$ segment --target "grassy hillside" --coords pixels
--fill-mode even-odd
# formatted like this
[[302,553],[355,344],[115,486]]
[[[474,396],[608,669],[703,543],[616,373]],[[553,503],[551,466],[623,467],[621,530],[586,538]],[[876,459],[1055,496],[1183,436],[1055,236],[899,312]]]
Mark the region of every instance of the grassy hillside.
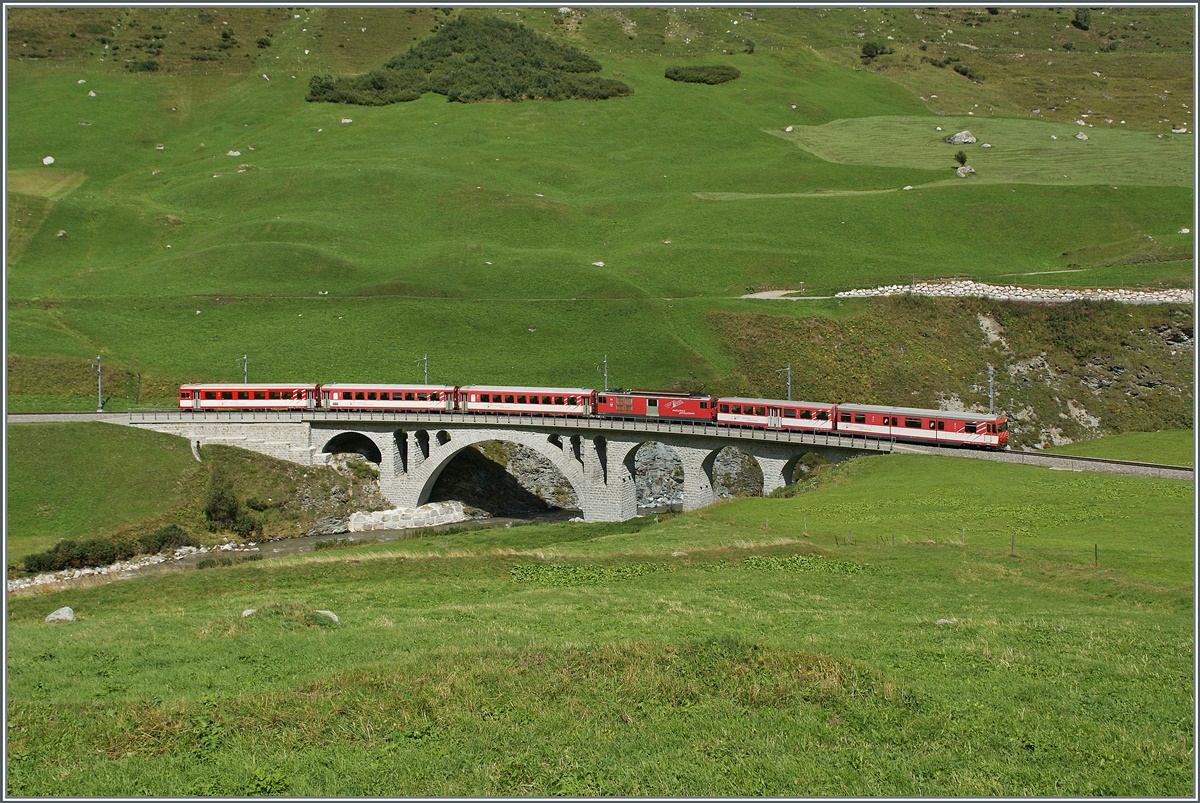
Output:
[[168,524],[177,524],[203,543],[218,543],[221,535],[209,532],[202,512],[213,470],[224,472],[242,506],[255,499],[253,516],[261,522],[266,536],[303,534],[316,519],[370,508],[379,501],[377,485],[372,493],[362,481],[323,467],[304,467],[223,445],[202,447],[203,462],[196,461],[185,438],[97,422],[70,424],[14,424],[7,427],[6,462],[8,473],[6,517],[6,555],[9,566],[19,563],[24,556],[52,548],[58,540],[119,536],[139,537]]
[[[751,289],[804,287],[809,294],[936,276],[1093,286],[1190,286],[1193,268],[1192,219],[1191,135],[1170,132],[1185,121],[1164,106],[1190,93],[1193,48],[1186,9],[1104,9],[1088,32],[1069,27],[1068,9],[971,10],[663,9],[494,10],[601,60],[603,75],[629,84],[632,97],[598,101],[448,104],[439,95],[380,109],[304,102],[309,76],[362,74],[402,52],[457,13],[432,9],[36,9],[10,10],[8,354],[28,368],[8,390],[13,409],[90,408],[76,377],[97,353],[115,373],[111,405],[163,404],[177,382],[241,378],[236,359],[249,353],[254,378],[414,380],[416,359],[428,352],[438,380],[594,384],[594,365],[606,352],[626,385],[728,384],[734,356],[712,313],[775,312],[733,298]],[[1017,54],[1075,42],[1043,79],[1077,100],[1101,79],[1105,106],[1025,109],[1031,79]],[[977,178],[953,180],[953,147],[936,141],[940,124],[945,132],[970,126],[995,147],[970,151]],[[719,62],[738,68],[741,78],[716,87],[665,80],[665,67]],[[971,53],[987,76],[978,83],[919,59],[944,57],[948,47]],[[864,65],[858,51],[874,37],[895,50]]]
[[[9,600],[8,790],[16,795],[586,795],[1185,796],[1192,787],[1192,486],[1182,482],[1052,472],[1030,467],[898,455],[852,460],[817,489],[791,499],[742,500],[660,522],[516,528],[361,548]],[[68,603],[79,618],[70,625],[46,626],[41,618]],[[1004,489],[993,498],[972,493],[979,487]],[[310,612],[331,609],[340,624]]]

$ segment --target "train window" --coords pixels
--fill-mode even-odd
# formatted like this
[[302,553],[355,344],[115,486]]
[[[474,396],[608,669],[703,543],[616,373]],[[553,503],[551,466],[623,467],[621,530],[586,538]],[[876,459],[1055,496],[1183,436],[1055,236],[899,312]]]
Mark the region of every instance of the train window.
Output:
[[997,432],[1002,433],[1007,431],[1006,421],[997,422]]
[[733,405],[731,408],[731,413],[736,415],[741,414],[741,405]]
[[936,423],[938,423],[931,419],[929,422],[928,427],[932,430],[936,428]]
[[940,431],[944,431],[945,427],[945,422],[941,420],[937,420],[937,429]]
[[829,416],[828,412],[824,411],[818,411],[817,416],[817,420],[824,421],[829,420]]
[[551,405],[553,402],[552,397],[548,396],[543,396],[540,402],[544,405]]
[[237,394],[237,400],[249,400],[250,396],[249,391],[238,391]]
[[404,392],[404,401],[415,401],[415,396],[413,392]]
[[220,394],[220,398],[226,400],[231,400],[233,397],[233,393],[229,391],[222,391]]
[[524,404],[527,403],[526,396],[520,396],[520,395],[516,397],[516,403],[520,404]]
[[191,399],[191,391],[181,391],[180,399]]
[[969,422],[964,425],[964,432],[971,434],[975,434],[977,431],[977,424],[973,422]]
[[813,416],[811,411],[807,410],[801,410],[800,413],[800,418],[803,420],[811,420]]
[[729,404],[720,404],[719,407],[719,412],[721,413],[728,414],[730,410]]
[[559,405],[565,405],[565,398],[561,396],[554,396],[554,404]]
[[568,405],[574,405],[578,404],[577,397],[573,396],[568,396],[567,401]]
[[[280,400],[281,396],[280,392],[276,391],[268,391],[268,400]],[[337,398],[337,394],[335,393],[333,398]]]
[[987,432],[990,434],[994,434],[994,424],[989,423],[988,425],[987,423]]
[[856,413],[854,416],[854,423],[861,424],[866,424],[866,419],[865,414],[860,413]]
[[754,414],[758,416],[766,416],[766,411],[765,407],[754,407]]
[[212,391],[206,391],[202,393],[204,399],[216,399],[216,393]]
[[[605,396],[598,396],[598,403],[601,404],[607,404],[607,400]],[[561,403],[557,400],[557,396],[556,399],[556,403]]]
[[417,395],[417,401],[428,401],[429,393],[419,392],[415,395]]
[[920,428],[922,422],[920,418],[904,418],[904,426],[907,428]]
[[255,391],[252,397],[256,400],[265,400],[266,396],[265,392],[259,391]]
[[391,400],[399,401],[403,401],[403,396],[402,392],[393,392],[389,394]]
[[504,403],[506,403],[510,404],[514,403],[514,397],[511,395],[506,395],[502,398],[504,398]]
[[377,393],[375,392],[368,392],[367,395],[367,399],[370,400],[377,400]]
[[851,420],[851,414],[846,412],[840,413],[840,421],[842,422],[849,423]]
[[707,409],[707,402],[703,401],[701,401],[699,405],[700,409]]
[[431,393],[431,400],[437,402],[444,401],[443,394],[440,392]]
[[786,408],[783,411],[783,417],[788,418],[796,418],[796,412],[794,409]]

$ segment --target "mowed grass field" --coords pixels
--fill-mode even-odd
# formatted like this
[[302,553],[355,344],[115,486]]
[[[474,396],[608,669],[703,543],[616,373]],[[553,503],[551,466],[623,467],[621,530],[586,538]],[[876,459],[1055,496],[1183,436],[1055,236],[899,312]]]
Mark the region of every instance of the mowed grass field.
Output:
[[[12,599],[9,603],[9,793],[19,795],[581,795],[1188,796],[1193,782],[1192,485],[1180,482],[1057,472],[977,461],[894,455],[850,461],[819,487],[794,498],[724,502],[694,514],[619,524],[535,526],[421,539]],[[48,626],[42,617],[62,604],[74,607],[77,622]],[[311,612],[333,610],[340,623]]]
[[[1192,238],[1178,233],[1191,219],[1190,137],[1146,129],[1097,131],[1087,143],[1068,138],[1069,125],[1013,115],[970,120],[995,148],[971,152],[978,178],[953,181],[953,146],[931,142],[938,124],[948,133],[971,117],[930,112],[928,101],[888,76],[829,58],[825,48],[833,22],[800,10],[727,18],[727,10],[590,10],[577,22],[558,24],[548,8],[512,14],[598,55],[606,76],[622,75],[635,95],[606,102],[448,104],[440,95],[380,109],[308,103],[303,100],[311,74],[365,71],[422,36],[424,16],[366,8],[355,26],[335,11],[215,16],[200,28],[270,26],[272,44],[220,62],[132,74],[98,55],[9,63],[9,354],[77,360],[103,353],[113,367],[170,382],[241,378],[234,360],[250,352],[255,379],[310,380],[306,369],[346,366],[352,374],[317,379],[413,379],[412,363],[426,352],[447,368],[444,380],[593,384],[592,365],[605,354],[626,365],[629,380],[662,387],[726,373],[730,357],[700,316],[675,313],[678,298],[721,308],[749,290],[804,287],[809,294],[955,274],[1002,281],[1033,273],[1040,284],[1156,286],[1191,284]],[[718,61],[738,67],[743,76],[721,86],[679,84],[662,78],[666,66]],[[176,15],[117,20],[120,32],[155,22],[169,41],[188,34]],[[931,66],[929,75],[968,94],[990,89]],[[46,397],[18,387],[15,401],[27,408],[46,407]],[[1134,63],[1124,51],[1110,54],[1110,74]],[[543,321],[549,309],[573,331]],[[846,46],[855,50],[862,40],[847,31]],[[747,37],[763,45],[744,53]]]

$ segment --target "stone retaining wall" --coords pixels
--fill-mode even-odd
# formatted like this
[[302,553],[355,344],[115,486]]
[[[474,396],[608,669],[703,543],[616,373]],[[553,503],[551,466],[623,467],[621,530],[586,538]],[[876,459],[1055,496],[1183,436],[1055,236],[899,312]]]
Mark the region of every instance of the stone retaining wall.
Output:
[[391,510],[353,513],[350,518],[348,528],[351,533],[426,527],[460,522],[466,519],[463,503],[456,501],[430,503],[416,508],[396,508]]

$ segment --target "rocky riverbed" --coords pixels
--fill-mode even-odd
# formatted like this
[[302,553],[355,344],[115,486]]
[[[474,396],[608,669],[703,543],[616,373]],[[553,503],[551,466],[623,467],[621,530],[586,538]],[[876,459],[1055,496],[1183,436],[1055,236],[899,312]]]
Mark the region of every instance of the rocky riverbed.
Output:
[[1190,289],[1171,289],[1146,291],[1118,289],[1084,289],[1080,290],[1048,287],[1021,287],[1014,285],[997,285],[964,280],[944,282],[918,282],[838,292],[836,298],[864,298],[907,294],[936,297],[981,297],[1004,301],[1018,301],[1048,303],[1059,303],[1083,300],[1092,301],[1112,301],[1131,304],[1156,304],[1169,303],[1192,304],[1194,292]]

